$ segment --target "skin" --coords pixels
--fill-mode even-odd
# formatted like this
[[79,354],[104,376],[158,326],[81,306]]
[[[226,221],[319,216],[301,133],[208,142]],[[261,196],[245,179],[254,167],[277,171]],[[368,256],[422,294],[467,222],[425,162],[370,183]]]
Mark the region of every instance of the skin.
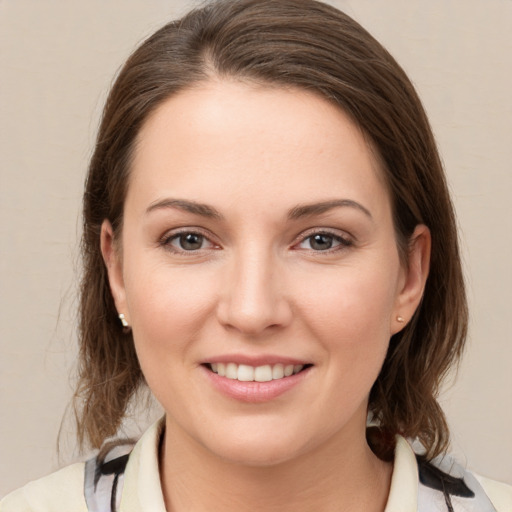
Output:
[[[161,464],[162,486],[168,511],[257,510],[384,510],[393,468],[373,455],[364,438],[369,392],[380,371],[391,336],[405,326],[396,317],[410,318],[419,304],[428,272],[430,237],[427,227],[418,225],[412,239],[408,268],[401,266],[395,238],[389,197],[383,177],[361,132],[342,111],[310,92],[258,86],[233,81],[213,80],[169,98],[148,119],[139,134],[125,206],[122,239],[115,243],[109,222],[103,224],[101,241],[115,303],[132,327],[137,353],[149,387],[166,411],[166,432]],[[223,355],[292,357],[312,365],[299,383],[277,398],[259,403],[246,403],[223,394],[211,384],[204,362]],[[183,232],[202,235],[194,250],[183,249]],[[219,216],[206,215],[174,200],[205,204]],[[342,206],[298,211],[299,206],[343,200]],[[323,245],[315,245],[314,235],[324,234]]]

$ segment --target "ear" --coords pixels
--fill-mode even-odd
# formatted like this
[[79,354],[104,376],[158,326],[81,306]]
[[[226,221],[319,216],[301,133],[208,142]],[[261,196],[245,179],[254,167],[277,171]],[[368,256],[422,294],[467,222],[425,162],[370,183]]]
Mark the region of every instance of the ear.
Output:
[[129,318],[127,313],[126,298],[123,275],[122,268],[122,260],[119,248],[116,245],[114,238],[113,229],[111,224],[108,220],[104,220],[101,227],[100,242],[101,251],[107,270],[110,287],[118,313],[123,313],[129,323]]
[[426,225],[417,225],[410,239],[408,251],[408,260],[407,265],[402,268],[398,292],[391,322],[391,334],[397,333],[407,324],[414,314],[421,301],[429,271],[430,264],[431,244],[431,236],[430,231]]

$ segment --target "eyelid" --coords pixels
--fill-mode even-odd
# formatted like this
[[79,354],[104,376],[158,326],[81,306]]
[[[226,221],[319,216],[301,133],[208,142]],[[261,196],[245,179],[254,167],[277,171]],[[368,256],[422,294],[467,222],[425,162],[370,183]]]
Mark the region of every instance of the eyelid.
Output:
[[[202,228],[189,226],[184,226],[182,227],[176,228],[166,231],[158,240],[158,245],[159,245],[172,252],[178,254],[184,254],[193,255],[194,253],[198,253],[202,251],[216,250],[220,248],[220,245],[213,240],[213,235],[208,231]],[[196,234],[201,236],[209,242],[213,246],[203,249],[199,249],[195,251],[186,251],[177,249],[171,245],[171,241],[183,234]]]
[[292,248],[296,247],[307,239],[315,235],[326,235],[331,236],[336,239],[340,241],[340,246],[322,251],[312,251],[318,253],[328,253],[336,250],[340,248],[338,247],[344,248],[348,247],[354,244],[354,237],[353,237],[345,232],[337,229],[331,228],[315,227],[300,233],[300,235],[296,238],[292,244]]
[[[167,231],[158,239],[158,245],[178,254],[183,254],[187,253],[190,255],[202,251],[217,250],[221,248],[220,244],[214,240],[216,239],[209,230],[195,226],[183,226],[178,228],[174,228]],[[331,252],[351,246],[354,242],[354,237],[336,228],[314,227],[300,233],[291,244],[291,249],[295,248],[307,239],[315,235],[328,235],[340,241],[340,245],[324,251],[312,251],[319,253],[327,253]],[[181,235],[188,233],[202,235],[211,245],[211,247],[194,251],[179,250],[171,246],[170,242]]]

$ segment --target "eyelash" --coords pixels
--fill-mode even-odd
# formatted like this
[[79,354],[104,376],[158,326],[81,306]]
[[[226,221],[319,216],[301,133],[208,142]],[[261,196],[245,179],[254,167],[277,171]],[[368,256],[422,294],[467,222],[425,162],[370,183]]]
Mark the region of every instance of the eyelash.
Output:
[[[175,254],[182,255],[191,255],[199,253],[201,251],[217,250],[219,246],[212,242],[209,235],[199,230],[188,228],[176,232],[168,233],[159,240],[159,245]],[[353,245],[353,241],[348,238],[336,233],[323,229],[324,230],[313,231],[305,234],[301,234],[297,241],[293,243],[292,248],[294,249],[309,240],[311,241],[315,236],[323,236],[331,239],[339,245],[322,250],[306,249],[311,252],[321,254],[330,254],[347,248]],[[210,243],[212,247],[204,249],[203,248],[187,250],[183,248],[177,248],[172,245],[172,242],[177,241],[184,235],[194,235],[202,238],[202,240]]]
[[338,245],[322,250],[306,249],[317,254],[331,254],[338,251],[345,249],[353,245],[353,241],[347,237],[343,236],[338,233],[323,229],[324,230],[316,230],[305,234],[301,234],[299,241],[292,246],[296,247],[310,239],[310,244],[314,237],[318,236],[322,236],[327,237],[338,243]]
[[159,245],[170,251],[175,254],[182,255],[192,255],[205,250],[201,248],[196,250],[187,250],[182,248],[180,249],[173,246],[172,242],[176,240],[177,242],[183,235],[194,235],[200,237],[205,241],[209,242],[213,247],[206,250],[215,250],[219,247],[215,243],[210,240],[210,235],[196,229],[192,229],[184,229],[170,233],[165,234],[159,241]]

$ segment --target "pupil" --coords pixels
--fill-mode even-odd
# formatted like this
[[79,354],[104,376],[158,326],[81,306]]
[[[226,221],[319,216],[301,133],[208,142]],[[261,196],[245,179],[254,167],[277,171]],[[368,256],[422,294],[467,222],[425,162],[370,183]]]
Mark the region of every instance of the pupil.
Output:
[[189,233],[190,234],[180,235],[180,244],[183,249],[188,250],[196,250],[201,248],[203,240],[202,236],[197,234]]
[[318,234],[319,235],[314,235],[312,240],[311,242],[311,246],[313,249],[320,250],[326,250],[331,248],[332,247],[332,243],[333,241],[331,236]]

